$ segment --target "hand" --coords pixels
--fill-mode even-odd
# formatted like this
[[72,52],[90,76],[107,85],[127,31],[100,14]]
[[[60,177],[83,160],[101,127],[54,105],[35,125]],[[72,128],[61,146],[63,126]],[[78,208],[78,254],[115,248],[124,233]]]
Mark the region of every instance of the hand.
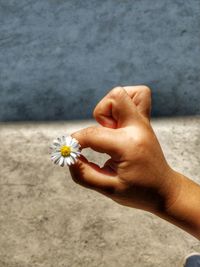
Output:
[[149,211],[156,213],[168,206],[175,201],[178,191],[173,180],[173,171],[166,162],[162,150],[150,124],[151,98],[151,93],[149,88],[145,86],[134,86],[130,87],[117,87],[110,91],[97,105],[94,111],[94,118],[102,125],[87,128],[71,134],[80,142],[82,148],[90,147],[95,150],[101,153],[107,153],[111,157],[102,168],[86,159],[83,155],[75,165],[69,167],[73,180],[79,184],[97,191],[109,197],[120,204]]

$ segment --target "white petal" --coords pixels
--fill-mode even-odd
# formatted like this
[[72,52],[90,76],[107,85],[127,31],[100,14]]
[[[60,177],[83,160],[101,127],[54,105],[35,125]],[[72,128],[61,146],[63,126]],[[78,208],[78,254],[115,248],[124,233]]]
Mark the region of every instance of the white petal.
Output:
[[76,163],[78,159],[78,158],[73,159],[75,160]]
[[71,136],[70,145],[71,147],[73,143],[73,138]]
[[56,155],[54,156],[53,156],[50,158],[54,161],[56,161],[59,157],[60,159],[61,155]]
[[52,153],[50,154],[60,153],[60,148],[54,148],[56,149],[52,149],[50,153]]
[[79,149],[80,145],[76,143],[73,143],[72,146],[74,149]]
[[60,146],[55,146],[53,147],[54,146],[50,147],[50,151],[52,152],[56,151],[55,152],[60,150]]
[[64,158],[62,156],[59,161],[59,164],[61,167],[64,161]]
[[67,136],[65,142],[67,146],[70,146],[71,144],[71,137],[69,136]]
[[71,153],[76,153],[78,150],[72,147],[71,149]]
[[61,155],[61,153],[56,151],[55,151],[51,153],[51,156],[60,155]]
[[68,165],[67,161],[67,157],[65,157],[64,160],[64,165]]
[[76,162],[74,157],[70,156],[70,160],[73,165],[75,162]]
[[52,144],[50,147],[51,151],[52,150],[56,148],[56,146]]
[[62,143],[65,143],[66,139],[65,135],[64,137],[63,135],[61,138]]
[[79,144],[78,142],[74,137],[72,140],[72,144],[74,145]]
[[54,161],[55,164],[58,164],[61,157],[61,156],[56,159]]
[[67,164],[70,165],[71,165],[70,157],[65,158],[67,159]]
[[74,163],[77,162],[78,158],[79,157],[73,157]]
[[53,146],[59,146],[60,144],[61,143],[56,140],[53,141]]
[[57,138],[58,142],[56,143],[62,144],[62,137],[59,137]]
[[[81,151],[76,151],[75,153],[78,158],[81,154]],[[73,152],[72,151],[72,153],[73,153]]]
[[61,141],[60,143],[60,140],[56,139],[53,141],[53,145],[57,145],[55,146],[60,145]]
[[73,152],[71,152],[70,155],[75,158],[77,157],[77,154]]
[[70,154],[71,155],[72,154],[76,154],[76,152],[72,147]]

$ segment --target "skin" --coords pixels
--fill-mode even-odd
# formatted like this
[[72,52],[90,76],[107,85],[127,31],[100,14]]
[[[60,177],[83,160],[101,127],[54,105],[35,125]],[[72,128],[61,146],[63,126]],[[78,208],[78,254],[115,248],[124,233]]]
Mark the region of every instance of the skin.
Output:
[[150,123],[151,101],[151,90],[145,86],[141,85],[139,86],[117,87],[111,90],[96,106],[93,113],[95,119],[100,125],[86,128],[71,134],[80,142],[82,149],[89,147],[101,153],[107,153],[111,157],[101,169],[98,165],[88,161],[85,157],[81,156],[77,162],[70,167],[71,176],[75,182],[85,187],[98,191],[118,203],[122,205],[140,209],[150,212],[174,224],[183,229],[200,240],[200,186],[188,178],[177,172],[170,167],[165,158],[159,143]]

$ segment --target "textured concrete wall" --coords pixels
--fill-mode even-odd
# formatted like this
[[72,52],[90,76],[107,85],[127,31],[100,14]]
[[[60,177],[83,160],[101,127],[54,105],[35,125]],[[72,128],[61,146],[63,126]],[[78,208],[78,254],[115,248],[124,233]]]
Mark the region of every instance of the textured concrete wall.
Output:
[[154,102],[153,115],[165,115],[196,114],[200,113],[200,29],[200,0],[162,0],[124,0],[93,1],[89,0],[33,0],[0,0],[0,120],[47,120],[85,118],[91,116],[91,111],[97,101],[111,88],[119,84],[135,84],[144,83],[152,86]]

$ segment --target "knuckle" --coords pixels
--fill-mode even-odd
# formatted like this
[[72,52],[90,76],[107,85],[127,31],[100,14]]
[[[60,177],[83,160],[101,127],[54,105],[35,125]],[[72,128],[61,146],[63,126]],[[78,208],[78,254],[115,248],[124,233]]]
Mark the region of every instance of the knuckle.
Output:
[[137,140],[136,145],[136,152],[137,150],[136,154],[139,161],[143,160],[146,156],[149,148],[148,147],[147,141],[141,138],[142,139]]
[[136,144],[137,148],[142,150],[146,149],[146,142],[143,138],[139,138],[136,142]]
[[144,156],[145,155],[147,150],[148,150],[148,142],[145,138],[141,136],[142,137],[129,137],[127,140],[127,145],[130,149],[128,150],[130,151],[126,153],[129,154],[129,152],[132,156],[134,150],[134,158],[139,157],[139,158]]
[[117,98],[122,97],[125,93],[125,91],[122,87],[118,86],[114,88],[113,88],[110,93],[110,94],[113,98]]
[[83,133],[85,136],[85,137],[93,135],[97,135],[99,133],[99,129],[98,128],[94,126],[95,127],[89,127],[84,130]]
[[134,137],[135,144],[137,147],[138,148],[146,149],[148,145],[149,141],[147,138],[147,137],[146,133],[143,133],[142,131],[138,134],[139,135]]
[[86,139],[88,135],[89,136],[94,135],[99,133],[99,128],[98,130],[97,126],[92,126],[87,128],[86,128],[75,132],[70,135],[74,138],[75,138],[79,140],[80,137],[83,138],[85,137]]
[[141,85],[141,91],[145,93],[146,95],[151,96],[151,91],[150,87],[149,87],[145,85]]
[[100,104],[97,104],[93,111],[93,117],[96,118],[97,118],[99,114],[99,108],[100,110],[99,105]]

